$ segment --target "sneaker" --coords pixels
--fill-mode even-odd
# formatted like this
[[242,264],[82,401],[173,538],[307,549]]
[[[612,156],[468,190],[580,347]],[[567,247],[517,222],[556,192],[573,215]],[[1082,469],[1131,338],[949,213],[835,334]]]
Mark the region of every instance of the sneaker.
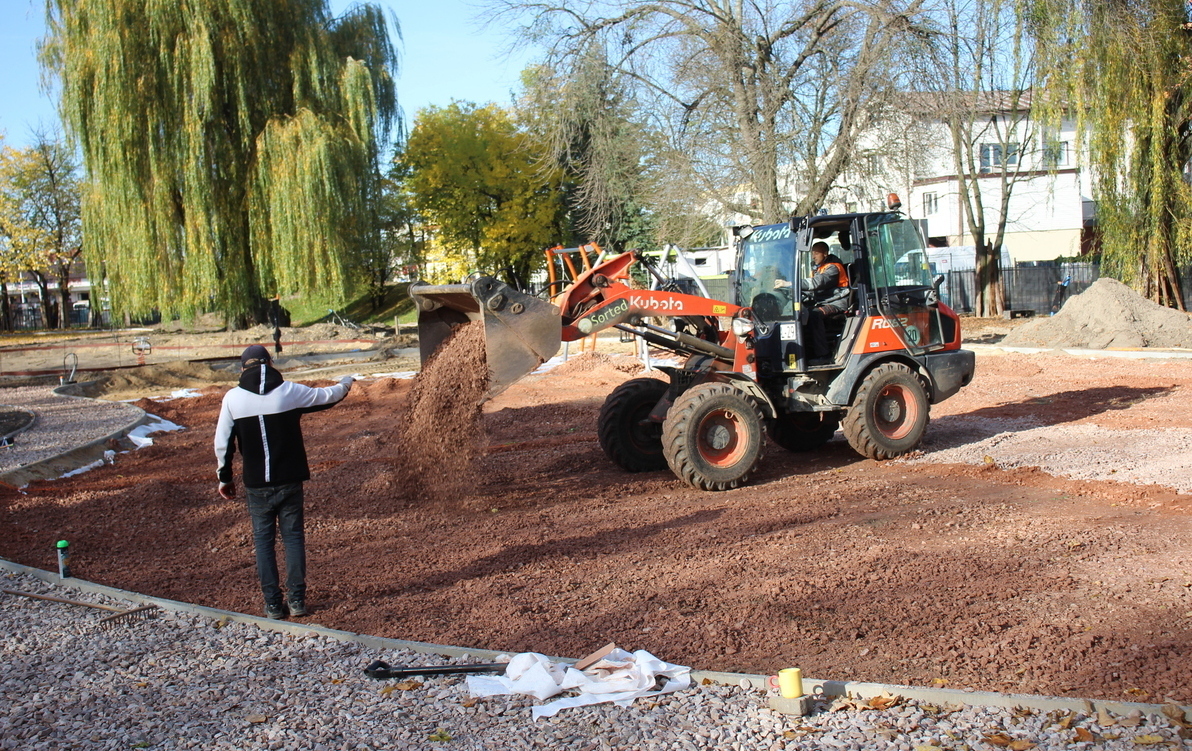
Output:
[[289,614],[294,617],[301,617],[307,615],[307,610],[303,600],[291,600],[288,604]]
[[267,618],[272,619],[280,619],[284,618],[286,614],[283,606],[279,604],[277,605],[267,604],[264,611]]

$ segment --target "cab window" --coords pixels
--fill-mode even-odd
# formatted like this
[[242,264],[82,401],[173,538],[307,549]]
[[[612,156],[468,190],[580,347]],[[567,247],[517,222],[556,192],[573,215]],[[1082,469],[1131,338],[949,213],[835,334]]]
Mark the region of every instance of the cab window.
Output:
[[899,287],[930,287],[932,283],[930,267],[922,241],[913,223],[904,219],[888,219],[883,217],[872,221],[869,230],[870,263],[875,286],[880,288]]

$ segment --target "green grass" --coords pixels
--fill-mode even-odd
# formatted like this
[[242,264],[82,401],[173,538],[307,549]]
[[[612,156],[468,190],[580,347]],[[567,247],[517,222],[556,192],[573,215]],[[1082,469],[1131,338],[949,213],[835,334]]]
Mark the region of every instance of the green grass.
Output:
[[[367,294],[362,293],[342,308],[338,308],[337,312],[344,317],[359,324],[375,324],[392,326],[395,316],[399,318],[401,323],[417,323],[417,313],[413,304],[408,295],[408,282],[387,286],[386,296],[380,308],[374,311]],[[284,301],[283,305],[291,312],[292,326],[304,326],[326,320],[328,315],[328,308],[324,305],[299,298]]]

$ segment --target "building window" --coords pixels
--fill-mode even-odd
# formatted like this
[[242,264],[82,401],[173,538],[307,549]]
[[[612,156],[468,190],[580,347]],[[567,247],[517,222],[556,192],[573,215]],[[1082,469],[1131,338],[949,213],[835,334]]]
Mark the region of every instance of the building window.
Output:
[[934,192],[927,192],[923,194],[923,212],[924,216],[936,214],[938,210],[938,194]]
[[1019,144],[1011,142],[1006,144],[997,143],[991,144],[982,144],[980,148],[980,168],[983,173],[991,171],[996,168],[1012,167],[1018,165]]
[[1044,166],[1051,168],[1063,166],[1067,166],[1069,158],[1068,152],[1069,148],[1068,142],[1064,141],[1052,141],[1044,144],[1043,155]]

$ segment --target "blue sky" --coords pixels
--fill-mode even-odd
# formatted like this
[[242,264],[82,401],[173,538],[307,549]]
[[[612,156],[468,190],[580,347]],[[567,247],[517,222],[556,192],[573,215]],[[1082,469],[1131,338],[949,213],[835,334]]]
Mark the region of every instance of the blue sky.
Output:
[[[462,0],[437,0],[433,2],[402,0],[373,0],[395,13],[401,25],[403,41],[398,45],[403,59],[397,94],[410,125],[418,109],[430,105],[446,106],[453,100],[507,104],[518,85],[519,75],[532,56],[525,51],[508,56],[504,53],[512,37],[507,30],[483,22],[481,6]],[[33,129],[41,126],[52,130],[58,122],[54,103],[39,89],[40,73],[35,51],[37,41],[44,33],[44,2],[40,0],[0,0],[0,129],[8,146],[19,147],[30,145]],[[337,14],[353,3],[348,0],[329,0],[333,12]]]

